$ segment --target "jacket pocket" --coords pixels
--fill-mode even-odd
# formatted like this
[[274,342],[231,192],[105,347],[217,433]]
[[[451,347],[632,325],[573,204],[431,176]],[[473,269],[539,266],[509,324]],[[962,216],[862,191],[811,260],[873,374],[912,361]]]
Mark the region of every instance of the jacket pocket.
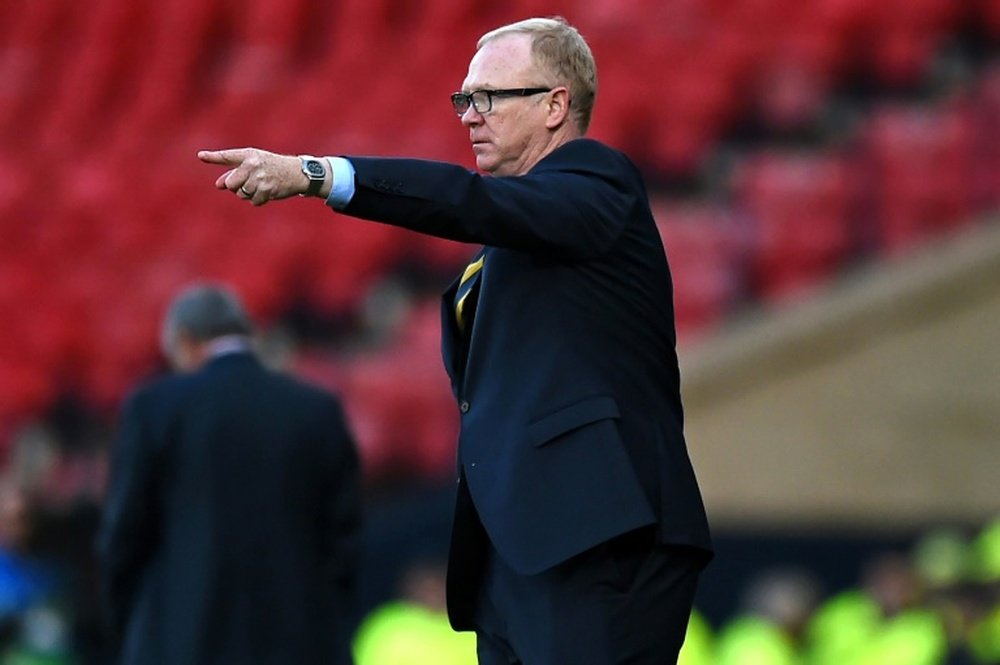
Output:
[[538,447],[545,445],[561,435],[583,426],[602,420],[620,418],[620,412],[616,401],[611,396],[599,396],[582,400],[532,422],[527,426],[526,437],[533,446]]

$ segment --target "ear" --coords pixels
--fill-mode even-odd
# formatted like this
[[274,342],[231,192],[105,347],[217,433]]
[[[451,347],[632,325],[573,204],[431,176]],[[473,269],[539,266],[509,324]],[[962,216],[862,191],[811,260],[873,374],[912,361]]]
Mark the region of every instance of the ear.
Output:
[[185,372],[196,370],[205,360],[205,344],[197,340],[182,327],[176,331],[172,350],[170,357],[175,369]]
[[570,101],[569,90],[564,86],[559,86],[550,91],[550,98],[547,103],[546,127],[551,130],[560,127],[567,119],[569,115]]

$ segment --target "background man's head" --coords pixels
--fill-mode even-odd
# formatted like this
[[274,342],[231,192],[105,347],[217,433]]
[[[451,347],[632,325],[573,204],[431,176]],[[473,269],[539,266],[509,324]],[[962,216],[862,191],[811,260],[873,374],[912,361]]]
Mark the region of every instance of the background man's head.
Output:
[[169,305],[164,321],[161,341],[164,355],[175,370],[187,372],[197,370],[208,357],[209,345],[215,340],[228,336],[249,337],[253,332],[253,326],[239,299],[231,290],[215,285],[196,285],[181,292]]

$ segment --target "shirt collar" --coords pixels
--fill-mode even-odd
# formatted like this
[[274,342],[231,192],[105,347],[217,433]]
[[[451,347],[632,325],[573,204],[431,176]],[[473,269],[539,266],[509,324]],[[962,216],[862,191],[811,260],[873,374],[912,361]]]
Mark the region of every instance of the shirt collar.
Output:
[[236,353],[247,353],[252,350],[250,340],[247,336],[234,334],[220,337],[214,339],[209,342],[206,350],[208,358],[216,358],[224,355]]

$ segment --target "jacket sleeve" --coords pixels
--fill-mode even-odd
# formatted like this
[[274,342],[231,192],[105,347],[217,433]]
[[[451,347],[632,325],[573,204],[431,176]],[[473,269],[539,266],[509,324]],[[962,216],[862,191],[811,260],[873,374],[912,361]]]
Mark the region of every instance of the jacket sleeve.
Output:
[[144,567],[148,562],[155,545],[156,513],[154,496],[155,458],[143,406],[142,394],[130,399],[123,412],[122,423],[112,453],[111,477],[98,540],[98,546],[102,570],[102,593],[104,605],[113,631],[121,636],[132,607]]
[[422,160],[350,157],[356,172],[355,195],[343,212],[356,217],[387,223],[422,233],[454,240],[525,251],[544,252],[574,258],[591,258],[607,252],[621,234],[640,193],[634,168],[623,156],[592,141],[572,141],[545,158],[527,175],[515,177],[485,177],[456,165]]

